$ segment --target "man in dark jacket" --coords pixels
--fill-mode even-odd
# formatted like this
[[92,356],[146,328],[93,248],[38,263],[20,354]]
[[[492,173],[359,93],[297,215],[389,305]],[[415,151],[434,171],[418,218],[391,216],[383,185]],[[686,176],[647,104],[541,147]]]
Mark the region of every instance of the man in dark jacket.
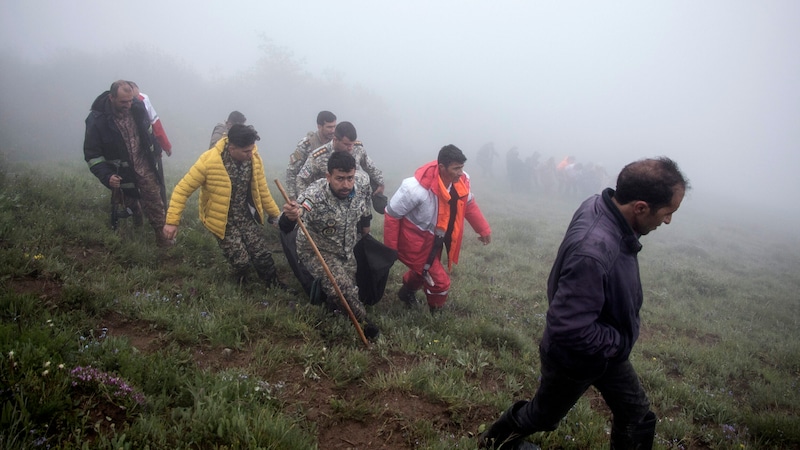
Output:
[[135,98],[133,89],[127,81],[121,80],[112,83],[110,90],[103,93],[93,102],[90,113],[86,119],[86,129],[84,145],[84,157],[92,173],[109,189],[119,189],[124,196],[126,205],[135,214],[139,213],[139,208],[148,219],[155,232],[157,244],[163,248],[173,243],[162,234],[165,223],[165,206],[162,197],[163,173],[161,169],[161,149],[156,143],[147,111],[142,102]]
[[667,158],[641,160],[627,165],[618,175],[616,191],[609,188],[585,201],[575,213],[560,247],[548,280],[549,306],[543,338],[540,344],[541,382],[533,400],[515,402],[480,438],[481,448],[504,449],[537,449],[535,445],[523,439],[534,432],[555,430],[559,422],[591,385],[598,389],[612,412],[611,449],[651,449],[654,437],[656,418],[629,358],[631,350],[639,334],[640,322],[639,313],[643,300],[637,256],[642,247],[638,239],[663,224],[669,224],[690,184],[674,162]]

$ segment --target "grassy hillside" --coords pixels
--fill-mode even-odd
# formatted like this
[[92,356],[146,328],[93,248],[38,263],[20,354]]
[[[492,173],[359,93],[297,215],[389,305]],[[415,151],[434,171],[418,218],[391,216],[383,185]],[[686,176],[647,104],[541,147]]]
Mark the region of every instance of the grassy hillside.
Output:
[[[539,371],[537,347],[547,307],[545,284],[558,245],[577,202],[511,192],[493,180],[474,180],[478,199],[493,228],[493,244],[483,247],[472,234],[466,238],[461,263],[454,269],[452,296],[443,314],[432,317],[426,308],[408,309],[395,298],[404,266],[396,264],[384,299],[369,310],[383,335],[367,350],[347,319],[329,314],[300,297],[252,284],[237,286],[213,238],[198,222],[195,195],[184,217],[175,249],[158,250],[148,225],[136,229],[127,219],[116,233],[108,228],[109,194],[81,164],[44,164],[29,168],[5,165],[0,175],[0,448],[113,448],[432,449],[475,448],[475,435],[515,400],[531,397],[537,386]],[[631,356],[659,417],[656,447],[683,449],[800,448],[800,245],[796,236],[775,232],[765,225],[743,225],[706,215],[688,199],[671,224],[644,238],[640,262],[645,292],[642,335]],[[590,390],[555,431],[530,437],[545,448],[586,449],[607,447],[610,415],[599,395]],[[280,274],[299,290],[281,253],[276,230],[268,228]],[[382,216],[373,222],[374,235],[381,237]],[[167,176],[173,185],[183,173],[175,169]]]

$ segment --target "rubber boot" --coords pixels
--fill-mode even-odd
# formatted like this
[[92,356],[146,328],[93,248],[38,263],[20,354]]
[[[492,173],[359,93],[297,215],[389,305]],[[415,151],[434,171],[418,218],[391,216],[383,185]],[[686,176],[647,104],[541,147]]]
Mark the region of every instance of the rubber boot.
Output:
[[610,448],[613,450],[651,450],[653,446],[655,431],[657,420],[655,413],[650,410],[645,416],[642,422],[638,424],[617,427],[616,425],[612,425],[610,440]]
[[527,404],[527,401],[518,401],[502,414],[500,418],[492,424],[490,428],[479,436],[478,448],[510,450],[540,450],[539,446],[524,440],[529,433],[525,432],[519,425],[514,417],[515,413],[521,408]]

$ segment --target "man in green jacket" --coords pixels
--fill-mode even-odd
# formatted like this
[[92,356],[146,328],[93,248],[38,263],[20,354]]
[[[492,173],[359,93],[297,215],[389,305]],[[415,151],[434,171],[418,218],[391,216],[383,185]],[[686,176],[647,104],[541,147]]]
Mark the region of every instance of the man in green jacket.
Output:
[[250,265],[254,267],[259,276],[268,286],[285,287],[278,279],[273,259],[263,233],[264,218],[266,213],[270,223],[280,215],[280,211],[270,192],[266,181],[263,164],[254,142],[261,139],[253,127],[235,123],[229,130],[227,136],[219,140],[214,147],[203,153],[173,190],[169,205],[164,233],[168,239],[174,239],[188,198],[200,187],[201,192],[199,208],[200,218],[205,227],[214,234],[224,255],[231,265],[235,276],[242,283]]

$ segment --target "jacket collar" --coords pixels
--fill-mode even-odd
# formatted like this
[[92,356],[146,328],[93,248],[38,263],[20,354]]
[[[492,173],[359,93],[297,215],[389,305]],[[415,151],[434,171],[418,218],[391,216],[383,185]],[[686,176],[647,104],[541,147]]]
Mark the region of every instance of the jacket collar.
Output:
[[622,239],[625,244],[632,253],[637,253],[642,250],[642,245],[639,241],[639,237],[634,231],[612,199],[613,199],[615,192],[612,188],[606,188],[602,193],[602,199],[604,204],[616,221],[622,234]]

